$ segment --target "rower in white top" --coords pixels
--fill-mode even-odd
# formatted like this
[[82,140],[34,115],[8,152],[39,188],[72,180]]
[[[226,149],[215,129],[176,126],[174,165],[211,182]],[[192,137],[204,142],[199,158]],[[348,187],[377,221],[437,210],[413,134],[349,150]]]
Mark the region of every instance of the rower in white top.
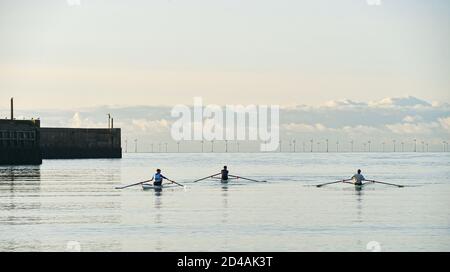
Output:
[[361,174],[361,170],[359,169],[358,169],[356,174],[353,175],[351,179],[355,185],[363,185],[363,181],[365,181],[366,180],[364,176]]

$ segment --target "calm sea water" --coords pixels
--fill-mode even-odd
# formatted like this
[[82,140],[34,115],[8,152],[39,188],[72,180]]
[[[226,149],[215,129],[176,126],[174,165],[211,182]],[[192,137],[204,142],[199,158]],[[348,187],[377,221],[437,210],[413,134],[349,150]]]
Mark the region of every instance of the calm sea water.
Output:
[[[305,153],[285,154],[126,154],[122,160],[45,160],[40,167],[0,167],[0,251],[66,251],[70,245],[79,245],[82,251],[366,251],[370,250],[393,251],[450,251],[450,157],[448,153],[363,153],[343,154]],[[143,191],[139,186],[115,191],[114,186],[133,183],[150,177],[158,166],[170,178],[188,185],[187,189],[179,188],[165,189],[161,192]],[[351,176],[358,167],[367,178],[410,186],[401,188],[377,184],[358,190],[346,183],[317,188],[311,185],[337,180]],[[190,183],[194,180],[220,171],[225,163],[232,174],[269,181],[265,183],[238,181],[225,184],[212,180]]]

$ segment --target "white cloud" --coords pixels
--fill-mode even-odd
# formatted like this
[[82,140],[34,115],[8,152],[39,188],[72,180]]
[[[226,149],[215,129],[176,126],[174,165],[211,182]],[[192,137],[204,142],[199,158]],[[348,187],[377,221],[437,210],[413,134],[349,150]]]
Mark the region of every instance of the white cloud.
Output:
[[166,119],[157,120],[137,119],[132,119],[131,123],[135,129],[146,132],[167,132],[169,129],[169,121],[165,120]]
[[444,129],[448,132],[450,132],[450,117],[447,117],[443,118],[439,118],[438,121],[443,129]]
[[290,124],[286,124],[282,125],[282,129],[284,129],[289,132],[298,132],[298,133],[302,132],[306,132],[310,133],[315,132],[322,132],[331,130],[322,124],[318,123],[317,124],[313,124],[295,123],[288,123]]
[[323,105],[326,107],[332,108],[343,107],[363,107],[368,105],[366,103],[358,102],[353,101],[348,99],[339,99],[341,100],[336,100],[328,101]]
[[389,124],[385,126],[392,132],[396,134],[432,134],[433,130],[439,127],[439,125],[436,121],[431,123],[416,123],[418,124],[411,123],[407,123]]
[[343,132],[350,135],[371,135],[382,134],[383,132],[384,131],[380,129],[372,126],[364,125],[359,125],[355,126],[345,126],[340,130]]
[[[402,98],[387,98],[375,103],[356,102],[348,99],[342,99],[328,102],[319,106],[308,106],[302,105],[282,108],[280,114],[280,136],[292,139],[306,137],[318,140],[322,139],[339,140],[346,143],[351,139],[356,142],[379,141],[386,141],[386,139],[404,139],[421,138],[439,143],[448,138],[450,131],[450,106],[445,103],[435,103],[431,106],[428,102],[412,97]],[[54,111],[50,110],[34,111],[22,111],[17,113],[24,116],[40,116],[43,126],[72,127],[107,127],[107,113],[111,113],[115,122],[115,127],[122,128],[122,137],[140,139],[141,146],[160,141],[170,141],[170,134],[171,124],[175,121],[170,114],[171,107],[154,106],[113,107],[105,106],[71,111]],[[250,127],[251,132],[256,128]]]
[[379,101],[375,101],[369,102],[369,106],[374,107],[430,107],[433,105],[425,101],[412,96],[406,96],[404,97],[388,97],[383,99]]
[[78,128],[80,128],[82,123],[82,122],[79,112],[76,112],[72,118],[71,123],[71,127]]
[[69,121],[69,127],[78,128],[104,128],[106,127],[104,123],[95,122],[89,118],[82,118],[81,114],[78,112],[77,111]]
[[403,121],[409,123],[413,123],[423,120],[423,118],[421,116],[417,115],[414,116],[408,115],[403,118]]

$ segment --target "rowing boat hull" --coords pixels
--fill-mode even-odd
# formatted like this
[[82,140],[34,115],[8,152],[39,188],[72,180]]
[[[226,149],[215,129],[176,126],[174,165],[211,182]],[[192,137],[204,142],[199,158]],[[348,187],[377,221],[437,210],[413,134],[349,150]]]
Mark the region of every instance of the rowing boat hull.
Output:
[[142,184],[143,191],[144,190],[160,190],[166,188],[170,188],[177,187],[177,185],[173,184],[168,184],[158,185],[160,186],[156,185],[156,186],[152,184]]

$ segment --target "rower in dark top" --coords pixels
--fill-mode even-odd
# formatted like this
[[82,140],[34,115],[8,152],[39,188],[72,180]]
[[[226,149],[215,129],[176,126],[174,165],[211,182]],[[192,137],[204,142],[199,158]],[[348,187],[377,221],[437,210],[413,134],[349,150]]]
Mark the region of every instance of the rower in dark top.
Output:
[[154,181],[153,184],[155,186],[161,186],[163,181],[163,179],[167,179],[166,177],[161,174],[161,170],[159,169],[157,169],[155,174],[153,175],[151,180],[149,181]]
[[229,171],[227,170],[227,166],[223,166],[225,167],[221,170],[221,180],[226,180],[224,181],[228,180],[228,175]]

